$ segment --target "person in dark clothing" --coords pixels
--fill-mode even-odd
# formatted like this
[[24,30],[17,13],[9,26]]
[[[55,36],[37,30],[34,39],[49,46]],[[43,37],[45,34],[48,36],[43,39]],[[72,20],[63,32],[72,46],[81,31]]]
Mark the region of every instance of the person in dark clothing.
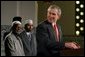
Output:
[[59,7],[55,5],[52,5],[48,8],[47,13],[47,20],[44,21],[37,26],[36,31],[37,46],[37,53],[38,51],[37,56],[59,56],[60,54],[60,50],[63,48],[77,49],[81,48],[79,47],[81,46],[77,46],[75,42],[65,42],[64,44],[63,40],[61,28],[59,24],[57,23],[56,23],[60,18],[61,14],[61,10],[60,7]]
[[33,26],[33,21],[31,19],[27,19],[29,20],[26,20],[24,27],[25,30],[21,33],[20,34],[23,44],[26,57],[27,56],[36,56],[37,54],[37,45],[36,41],[35,30]]

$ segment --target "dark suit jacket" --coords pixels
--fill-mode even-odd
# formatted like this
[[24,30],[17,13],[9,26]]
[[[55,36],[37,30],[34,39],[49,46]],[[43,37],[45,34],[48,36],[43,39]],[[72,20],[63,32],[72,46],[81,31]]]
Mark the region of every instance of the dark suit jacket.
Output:
[[38,51],[37,55],[40,56],[58,56],[59,55],[59,51],[61,47],[62,48],[64,44],[61,38],[63,37],[61,37],[62,35],[61,28],[58,26],[60,34],[60,42],[56,42],[56,37],[52,26],[51,23],[50,24],[47,20],[38,25],[37,30],[36,28],[36,32],[37,46]]
[[[36,38],[34,32],[35,31],[31,31],[31,35],[30,33],[31,37],[31,38],[27,36],[26,31],[23,31],[20,35],[21,38],[23,43],[25,54],[27,56],[36,56],[37,52],[37,47]],[[31,39],[31,40],[30,41],[30,39]]]

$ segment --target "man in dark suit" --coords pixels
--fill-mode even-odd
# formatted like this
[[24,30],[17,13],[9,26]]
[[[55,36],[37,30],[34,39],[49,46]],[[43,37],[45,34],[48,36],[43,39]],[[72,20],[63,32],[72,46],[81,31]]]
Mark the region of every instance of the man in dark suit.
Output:
[[60,26],[56,23],[59,19],[61,15],[61,10],[58,6],[54,5],[52,5],[48,8],[47,13],[47,20],[46,20],[37,26],[36,31],[37,46],[38,51],[37,55],[40,56],[56,56],[60,55],[59,52],[59,50],[63,48],[64,47],[74,49],[79,49],[80,47],[81,46],[77,46],[75,42],[68,42],[64,43],[62,37],[62,32]]
[[24,27],[25,30],[21,33],[20,34],[21,40],[22,38],[23,46],[24,46],[25,56],[36,56],[37,54],[37,47],[35,34],[35,30],[32,28],[34,28],[33,25],[33,21],[31,19],[27,19],[29,20],[26,20]]

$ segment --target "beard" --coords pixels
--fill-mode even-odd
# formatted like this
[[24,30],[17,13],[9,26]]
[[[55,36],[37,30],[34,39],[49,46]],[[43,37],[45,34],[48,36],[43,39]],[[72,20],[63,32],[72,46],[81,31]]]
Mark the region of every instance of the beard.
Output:
[[20,30],[16,31],[16,34],[20,35],[19,34],[24,30]]
[[19,34],[22,32],[19,31],[15,33]]
[[32,31],[32,29],[26,29],[27,33],[28,32]]

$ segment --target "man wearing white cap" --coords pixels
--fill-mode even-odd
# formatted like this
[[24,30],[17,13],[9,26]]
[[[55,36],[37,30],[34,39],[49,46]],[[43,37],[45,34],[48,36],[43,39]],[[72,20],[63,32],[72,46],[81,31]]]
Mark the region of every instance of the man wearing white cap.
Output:
[[[22,22],[22,18],[19,16],[15,16],[12,21],[12,26],[13,24],[13,23],[17,21]],[[5,36],[10,33],[11,29],[8,30],[10,31],[6,31],[4,34],[3,39],[4,41]]]
[[12,25],[10,33],[7,35],[6,34],[5,40],[4,44],[5,42],[5,50],[6,56],[25,56],[23,48],[23,45],[21,39],[19,35],[20,34],[22,29],[20,28],[22,28],[21,23],[21,22],[16,20],[17,21],[12,22]]
[[37,48],[35,35],[33,27],[33,21],[31,19],[27,19],[29,20],[26,20],[24,27],[25,30],[20,34],[23,44],[26,57],[27,56],[36,56],[37,52]]

